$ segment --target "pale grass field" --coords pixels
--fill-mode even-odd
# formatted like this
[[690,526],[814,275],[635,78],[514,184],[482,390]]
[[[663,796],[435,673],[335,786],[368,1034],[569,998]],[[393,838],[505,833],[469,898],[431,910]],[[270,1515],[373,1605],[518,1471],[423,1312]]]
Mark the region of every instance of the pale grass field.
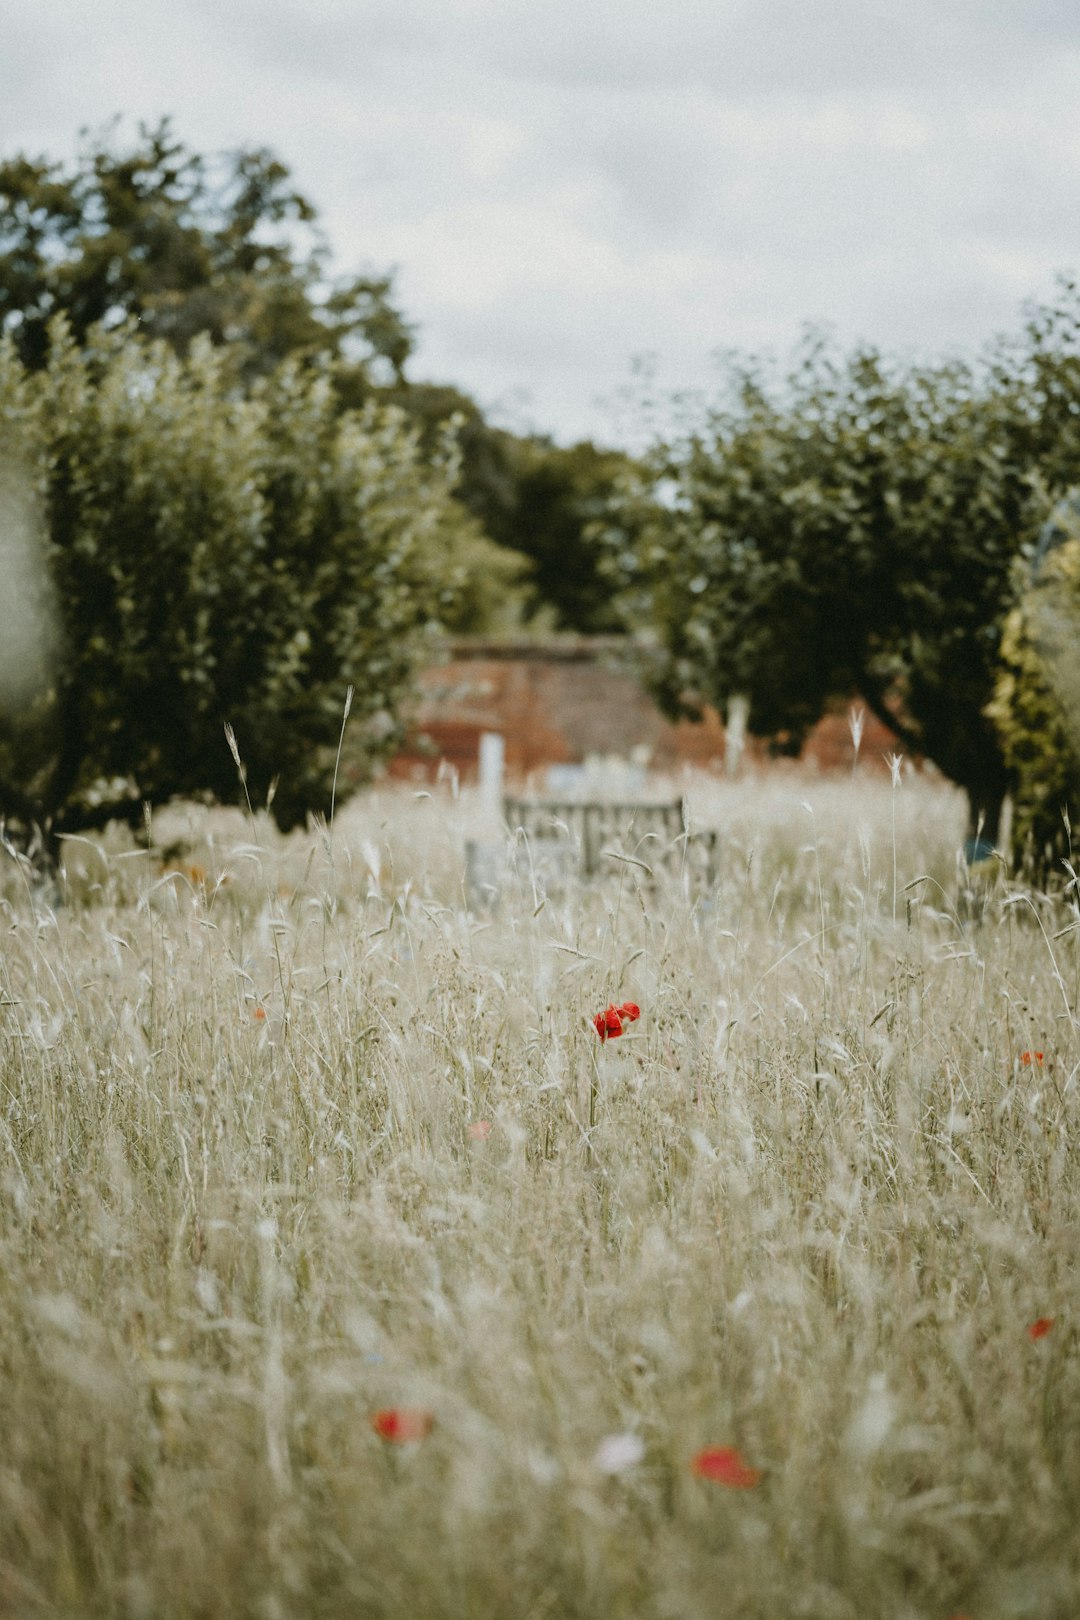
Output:
[[[544,893],[522,850],[495,912],[465,908],[462,860],[471,802],[384,792],[344,807],[332,835],[283,840],[236,815],[174,810],[156,822],[156,841],[191,840],[174,873],[121,845],[69,845],[61,891],[34,894],[11,856],[0,869],[0,1614],[6,1617],[408,1617],[480,1620],[786,1620],[1074,1620],[1080,1609],[1080,1131],[1076,894],[1032,905],[1003,881],[979,921],[954,912],[961,805],[943,788],[884,782],[694,788],[695,818],[724,828],[712,891],[640,848],[599,880]],[[695,1476],[692,1459],[710,1446],[736,1447],[758,1483],[736,1488]],[[430,1434],[403,1446],[379,1438],[371,1414],[398,1406],[432,1414]],[[589,1019],[612,1000],[638,1002],[642,1018],[602,1046]]]

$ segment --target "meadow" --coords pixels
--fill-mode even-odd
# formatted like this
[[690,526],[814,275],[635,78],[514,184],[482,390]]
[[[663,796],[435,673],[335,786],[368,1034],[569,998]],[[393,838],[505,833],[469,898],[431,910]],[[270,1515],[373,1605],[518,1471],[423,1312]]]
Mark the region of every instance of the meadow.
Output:
[[[376,791],[340,807],[333,827],[282,839],[260,816],[178,807],[155,817],[149,853],[119,838],[67,842],[59,881],[45,888],[10,850],[0,856],[0,1611],[15,1617],[450,1620],[1073,1620],[1080,1611],[1080,917],[1075,886],[1049,900],[1001,874],[974,906],[957,889],[962,803],[939,783],[881,779],[694,786],[694,817],[721,830],[712,884],[673,853],[628,844],[594,881],[548,880],[520,846],[494,904],[466,892],[463,853],[477,810],[467,794]],[[601,1041],[594,1015],[629,1002],[641,1015]]]

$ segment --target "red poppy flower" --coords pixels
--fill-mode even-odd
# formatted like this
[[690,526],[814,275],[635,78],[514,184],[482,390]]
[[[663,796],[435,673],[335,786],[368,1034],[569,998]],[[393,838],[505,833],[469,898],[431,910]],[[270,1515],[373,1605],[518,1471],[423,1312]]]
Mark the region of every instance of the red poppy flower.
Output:
[[399,1444],[420,1441],[430,1434],[434,1421],[433,1413],[423,1408],[399,1407],[379,1410],[373,1413],[370,1420],[372,1428],[380,1438],[389,1443]]
[[1027,1066],[1031,1066],[1033,1062],[1037,1065],[1042,1065],[1044,1058],[1044,1053],[1040,1051],[1031,1052],[1033,1051],[1026,1050],[1020,1054],[1021,1063]]
[[260,1005],[255,1007],[253,1011],[253,1018],[257,1021],[265,1021],[267,1015],[266,1014],[265,1008]]
[[480,1120],[470,1123],[467,1127],[466,1134],[470,1139],[478,1141],[486,1140],[492,1130],[492,1122],[487,1120]]
[[730,1447],[709,1447],[698,1452],[692,1460],[691,1469],[697,1477],[733,1488],[751,1488],[757,1486],[763,1478],[763,1471],[748,1465],[738,1449]]
[[602,1012],[594,1016],[593,1023],[601,1041],[619,1036],[623,1033],[622,1020],[618,1009],[612,1004]]
[[1027,1333],[1030,1339],[1036,1341],[1046,1336],[1052,1329],[1055,1319],[1047,1317],[1041,1317],[1027,1327]]
[[601,1041],[619,1036],[623,1033],[623,1023],[636,1021],[640,1016],[640,1008],[632,1002],[626,1002],[618,1006],[612,1003],[602,1012],[594,1016],[593,1022]]

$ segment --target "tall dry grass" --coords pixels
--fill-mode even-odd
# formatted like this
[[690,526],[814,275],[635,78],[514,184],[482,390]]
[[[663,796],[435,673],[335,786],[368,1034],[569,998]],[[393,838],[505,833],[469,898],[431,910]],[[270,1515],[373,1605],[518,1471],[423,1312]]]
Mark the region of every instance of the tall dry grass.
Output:
[[[258,821],[177,811],[154,828],[158,845],[187,844],[169,872],[137,850],[72,843],[57,893],[39,893],[8,857],[0,916],[0,1614],[24,1617],[354,1617],[905,1620],[1071,1620],[1080,1610],[1080,1137],[1076,893],[1051,903],[1000,886],[980,920],[957,914],[954,859],[963,818],[944,790],[905,784],[696,790],[694,815],[723,827],[715,887],[633,846],[592,886],[545,887],[521,855],[495,911],[467,909],[462,870],[469,801],[378,795],[340,810],[333,837],[278,840]],[[735,1447],[760,1482],[740,1489],[695,1476],[692,1460],[708,1446]],[[431,1433],[406,1446],[381,1440],[370,1419],[387,1407],[431,1413]],[[622,1039],[599,1043],[590,1015],[626,998],[643,1009]]]

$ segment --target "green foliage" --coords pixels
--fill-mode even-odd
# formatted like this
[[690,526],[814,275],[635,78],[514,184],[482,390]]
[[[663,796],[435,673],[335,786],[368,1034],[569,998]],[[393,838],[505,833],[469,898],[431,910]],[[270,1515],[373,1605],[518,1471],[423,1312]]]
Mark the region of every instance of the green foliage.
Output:
[[1080,302],[1074,287],[1062,285],[1059,309],[1034,312],[1021,339],[1000,343],[984,363],[901,368],[866,349],[840,360],[818,339],[808,341],[789,374],[775,379],[754,363],[731,373],[728,401],[681,441],[661,448],[652,475],[671,491],[668,510],[644,521],[632,510],[614,536],[631,560],[629,583],[645,593],[665,642],[660,695],[675,713],[744,692],[750,699],[752,728],[793,751],[831,700],[859,692],[911,752],[925,755],[968,791],[974,822],[981,813],[992,838],[1011,771],[986,711],[994,690],[1004,618],[1013,602],[1013,561],[1025,537],[1034,534],[1049,480],[1080,464]]
[[180,353],[201,333],[241,354],[248,372],[266,372],[289,354],[330,351],[359,358],[376,373],[400,380],[412,346],[412,330],[391,302],[392,282],[388,276],[366,276],[335,283],[328,279],[326,246],[317,233],[313,206],[291,186],[288,168],[266,149],[241,150],[212,161],[184,147],[166,119],[154,128],[142,127],[131,151],[116,151],[109,130],[85,141],[74,168],[25,154],[0,164],[0,329],[14,336],[22,362],[35,369],[45,363],[51,318],[62,312],[79,344],[94,325],[136,318],[145,336],[165,338]]
[[235,769],[221,734],[224,722],[235,727],[253,799],[263,800],[280,777],[272,809],[283,826],[329,806],[333,757],[347,685],[355,687],[350,725],[373,763],[396,736],[394,716],[417,656],[417,638],[449,592],[447,560],[475,531],[450,495],[457,469],[450,443],[429,456],[401,412],[370,404],[358,413],[341,413],[329,367],[290,361],[243,394],[227,353],[198,338],[185,357],[125,330],[94,330],[82,349],[62,320],[51,328],[47,366],[28,373],[9,338],[0,349],[0,417],[8,440],[16,440],[47,527],[47,557],[61,622],[53,679],[37,696],[35,769],[25,763],[27,724],[8,712],[3,808],[62,826],[77,823],[117,781],[127,805],[203,793],[225,798],[236,795]]
[[526,582],[529,574],[529,559],[496,543],[462,511],[460,524],[447,532],[448,543],[437,563],[441,583],[437,607],[439,623],[449,634],[461,636],[494,636],[519,634],[523,627],[529,594]]
[[512,462],[514,473],[514,500],[505,534],[512,544],[533,561],[531,610],[535,615],[546,608],[554,613],[554,628],[589,633],[609,633],[623,628],[611,582],[604,571],[602,550],[597,534],[619,481],[627,473],[629,459],[620,452],[601,449],[586,440],[565,449],[537,439],[516,442]]
[[448,419],[455,419],[459,450],[459,500],[475,521],[449,556],[441,612],[446,627],[458,633],[505,631],[531,620],[584,631],[618,628],[590,532],[621,458],[585,444],[566,451],[492,427],[472,400],[454,387],[405,381],[414,330],[395,305],[391,277],[371,274],[334,281],[313,205],[292,186],[288,168],[268,150],[252,149],[210,158],[187,149],[166,121],[141,128],[130,150],[117,146],[114,128],[86,138],[74,166],[21,155],[0,164],[0,331],[9,334],[25,367],[39,370],[47,361],[49,322],[62,312],[78,346],[96,326],[135,320],[145,337],[164,339],[182,356],[200,334],[227,353],[241,385],[268,374],[287,358],[334,356],[334,392],[340,406],[358,410],[373,402],[398,406],[419,430],[423,449],[434,453]]
[[472,521],[456,540],[454,552],[445,559],[447,589],[440,604],[440,620],[447,630],[457,635],[518,633],[533,604],[533,565],[517,546],[511,515],[517,493],[512,465],[518,440],[488,424],[474,401],[453,386],[411,381],[374,388],[365,370],[342,365],[334,376],[341,404],[353,408],[376,399],[400,409],[418,433],[422,449],[434,453],[450,429],[453,434],[459,472],[454,496]]
[[[454,387],[411,383],[381,392],[420,425],[427,443],[452,419],[462,460],[457,497],[498,548],[488,553],[492,569],[469,570],[491,600],[484,605],[483,616],[471,614],[469,626],[454,624],[451,628],[504,629],[526,620],[529,625],[588,634],[617,632],[623,627],[600,533],[616,489],[635,466],[623,452],[602,449],[585,440],[566,449],[540,437],[520,437],[488,424],[475,402]],[[371,396],[367,380],[344,371],[340,385],[345,403]]]
[[1025,566],[1018,578],[1018,603],[1005,620],[999,672],[987,713],[997,727],[1006,761],[1014,775],[1014,843],[1028,866],[1037,874],[1048,874],[1062,855],[1070,854],[1070,819],[1080,802],[1080,513],[1063,501],[1043,531],[1053,532],[1060,517],[1068,523],[1032,575]]

